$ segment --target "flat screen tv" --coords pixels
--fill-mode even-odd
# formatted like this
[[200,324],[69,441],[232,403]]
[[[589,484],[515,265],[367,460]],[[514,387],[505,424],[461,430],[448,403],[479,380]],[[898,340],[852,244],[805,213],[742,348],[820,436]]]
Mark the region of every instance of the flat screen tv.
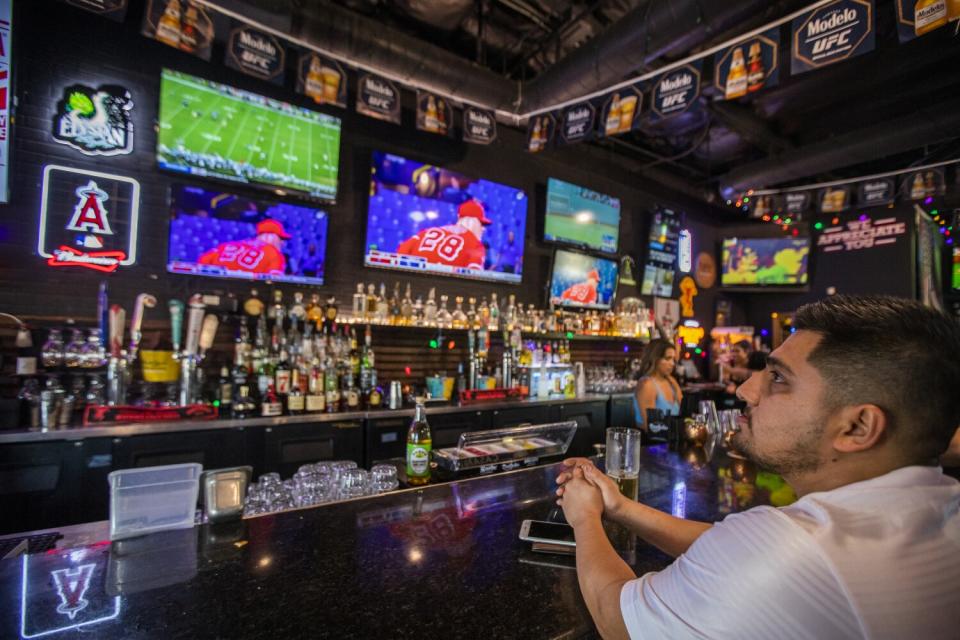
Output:
[[620,215],[620,203],[619,199],[553,178],[548,178],[544,228],[544,240],[572,245],[586,249],[609,253],[616,253],[618,246]]
[[810,249],[810,237],[783,237],[779,238],[727,238],[722,241],[721,285],[727,287],[738,287],[793,286],[806,285],[808,281],[808,264]]
[[341,123],[340,118],[320,113],[176,71],[163,69],[161,77],[157,162],[161,169],[197,176],[209,177],[288,191],[294,191],[325,200],[336,200]]
[[952,272],[951,283],[953,291],[960,290],[960,246],[954,246],[952,253]]
[[513,283],[521,283],[528,195],[522,190],[486,180],[469,177],[441,167],[391,154],[373,152],[364,261],[366,266]]
[[170,224],[167,269],[172,273],[317,285],[323,285],[328,223],[328,213],[314,207],[244,197],[203,187],[176,184],[171,187],[170,202]]
[[617,261],[575,252],[558,249],[555,253],[550,283],[550,300],[554,306],[593,309],[607,309],[611,307],[616,291],[618,271]]
[[678,217],[671,209],[657,208],[653,213],[648,237],[647,256],[641,288],[641,294],[668,298],[673,296],[674,283],[679,249],[679,236],[681,223]]

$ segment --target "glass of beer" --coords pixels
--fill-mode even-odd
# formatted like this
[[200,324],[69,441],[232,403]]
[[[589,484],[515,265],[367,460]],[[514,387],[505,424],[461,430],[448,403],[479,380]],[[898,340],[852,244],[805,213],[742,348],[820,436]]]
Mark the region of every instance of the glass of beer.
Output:
[[638,480],[640,460],[641,433],[639,429],[620,427],[607,428],[605,458],[606,474],[616,482],[622,495],[636,502],[638,495]]

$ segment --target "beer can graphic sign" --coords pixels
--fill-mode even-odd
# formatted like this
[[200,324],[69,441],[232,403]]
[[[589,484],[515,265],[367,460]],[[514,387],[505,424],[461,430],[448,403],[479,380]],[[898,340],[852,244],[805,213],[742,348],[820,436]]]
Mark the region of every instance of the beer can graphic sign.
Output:
[[531,153],[538,153],[543,151],[553,144],[556,125],[557,121],[553,114],[546,113],[530,117],[527,124],[526,143],[527,151]]
[[640,113],[643,101],[643,94],[638,84],[632,86],[624,87],[607,95],[602,98],[600,113],[597,125],[597,135],[601,137],[624,134],[634,130],[638,127],[640,120]]
[[298,63],[297,83],[296,91],[313,99],[316,104],[329,104],[345,109],[347,105],[347,76],[341,64],[334,59],[312,52],[301,54]]
[[212,46],[217,28],[208,9],[192,0],[148,0],[143,19],[141,31],[142,35],[209,61],[212,53]]
[[791,55],[791,73],[795,75],[817,69],[858,56],[873,50],[875,45],[875,11],[874,0],[837,0],[792,20],[793,45]]
[[447,136],[452,133],[452,110],[446,98],[433,93],[421,90],[417,90],[416,128],[421,131]]
[[718,90],[717,99],[736,99],[756,92],[764,88],[776,86],[779,80],[779,61],[780,39],[779,28],[773,28],[759,35],[739,42],[716,55],[714,73],[714,87]]

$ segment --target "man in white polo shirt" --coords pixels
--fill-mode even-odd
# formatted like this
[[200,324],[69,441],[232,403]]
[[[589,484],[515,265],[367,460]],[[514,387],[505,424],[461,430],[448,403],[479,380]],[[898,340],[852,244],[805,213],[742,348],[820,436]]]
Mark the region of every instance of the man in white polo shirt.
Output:
[[[753,375],[736,392],[748,405],[734,444],[759,465],[782,474],[801,498],[787,508],[757,507],[711,524],[679,519],[621,497],[615,484],[584,459],[571,459],[558,478],[560,502],[576,536],[578,577],[583,596],[599,631],[606,638],[730,638],[745,639],[960,638],[960,483],[943,475],[936,462],[960,422],[960,323],[915,301],[894,298],[837,296],[799,308],[795,319],[796,333],[770,355],[766,369]],[[613,550],[601,526],[601,516],[617,521],[677,559],[667,569],[637,577]]]

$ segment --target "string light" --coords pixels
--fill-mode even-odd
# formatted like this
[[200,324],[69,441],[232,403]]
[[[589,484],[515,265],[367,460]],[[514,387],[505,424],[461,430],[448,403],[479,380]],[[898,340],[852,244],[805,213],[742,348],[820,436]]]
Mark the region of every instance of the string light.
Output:
[[819,231],[823,229],[823,223],[818,221],[814,224],[814,228]]

